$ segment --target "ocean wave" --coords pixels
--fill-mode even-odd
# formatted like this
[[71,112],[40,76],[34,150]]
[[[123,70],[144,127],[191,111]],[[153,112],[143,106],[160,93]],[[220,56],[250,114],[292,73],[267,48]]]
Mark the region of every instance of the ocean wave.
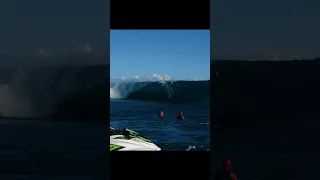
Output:
[[0,68],[0,115],[8,117],[75,117],[80,118],[97,117],[106,118],[107,116],[106,108],[108,107],[108,97],[107,93],[109,74],[108,76],[109,66],[107,65],[90,65],[86,66],[54,66],[50,67],[20,68]]
[[158,101],[174,103],[182,103],[198,101],[205,99],[209,99],[210,95],[210,81],[159,81],[141,82],[126,81],[122,82],[111,84],[110,93],[110,98],[113,99],[139,100],[146,101]]

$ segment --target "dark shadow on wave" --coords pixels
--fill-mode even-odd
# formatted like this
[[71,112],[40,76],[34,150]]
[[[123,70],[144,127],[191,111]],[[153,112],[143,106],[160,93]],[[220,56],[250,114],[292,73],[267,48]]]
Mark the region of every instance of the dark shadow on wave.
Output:
[[[94,122],[105,123],[109,123],[109,100],[108,93],[101,94],[94,91],[88,91],[80,94],[76,94],[65,100],[60,103],[54,112],[51,117],[58,120],[64,120],[69,119],[76,121]],[[104,93],[108,90],[109,86],[105,83],[96,89],[102,90],[100,89],[105,89]]]
[[144,87],[130,93],[126,99],[133,100],[149,101],[160,102],[174,103],[179,104],[196,102],[206,100],[208,100],[210,96],[210,81],[176,81],[172,83],[167,81],[165,86],[158,82],[149,83]]

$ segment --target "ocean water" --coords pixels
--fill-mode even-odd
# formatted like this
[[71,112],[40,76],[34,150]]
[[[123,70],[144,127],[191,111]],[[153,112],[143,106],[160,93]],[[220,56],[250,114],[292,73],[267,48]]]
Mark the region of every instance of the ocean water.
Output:
[[211,172],[212,176],[219,168],[224,158],[228,157],[232,158],[232,168],[238,175],[238,179],[257,180],[284,180],[315,180],[320,179],[319,171],[320,133],[319,129],[320,125],[320,98],[319,94],[320,88],[318,84],[320,76],[320,61],[306,61],[253,62],[243,61],[217,61],[211,64],[212,84],[214,101],[212,101],[213,111],[213,125],[211,129]]
[[[256,180],[280,179],[295,180],[315,180],[319,179],[319,167],[318,163],[320,159],[319,156],[320,145],[318,139],[320,138],[318,130],[320,123],[319,121],[320,115],[312,117],[301,117],[300,121],[305,121],[302,123],[298,123],[282,126],[278,125],[260,126],[261,127],[253,126],[241,127],[241,129],[234,128],[221,132],[222,127],[215,128],[216,133],[212,132],[216,136],[224,134],[223,137],[219,137],[212,139],[215,148],[212,147],[212,174],[219,168],[224,157],[230,157],[232,160],[232,167],[241,179]],[[237,120],[244,120],[242,117]],[[268,119],[264,119],[263,120],[268,121]]]
[[[0,179],[8,180],[15,179],[37,179],[41,180],[46,179],[108,179],[108,162],[107,135],[109,123],[107,121],[109,115],[107,109],[109,104],[107,91],[109,86],[107,83],[109,65],[81,65],[81,63],[76,65],[60,65],[20,67],[0,67]],[[32,117],[48,117],[46,118],[30,118]],[[75,60],[79,60],[77,56]]]
[[107,132],[107,125],[91,123],[67,122],[54,122],[41,119],[42,120],[19,119],[21,120],[11,119],[1,119],[0,124],[0,179],[30,179],[34,180],[53,179],[73,179],[77,180],[84,179],[108,179],[109,175],[106,170],[109,169],[107,144],[108,140],[106,136]]
[[[152,141],[165,151],[184,151],[195,150],[197,151],[210,150],[210,110],[209,81],[178,81],[174,82],[122,82],[111,85],[110,94],[110,126],[117,129],[128,128],[138,132]],[[156,116],[160,108],[164,110],[165,119],[160,119]],[[185,120],[176,120],[175,117],[181,110],[185,116]]]

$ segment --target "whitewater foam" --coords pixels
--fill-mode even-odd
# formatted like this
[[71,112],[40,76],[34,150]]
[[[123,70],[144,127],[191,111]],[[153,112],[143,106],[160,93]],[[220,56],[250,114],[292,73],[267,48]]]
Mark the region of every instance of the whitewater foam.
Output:
[[129,94],[130,93],[139,89],[146,85],[149,82],[142,83],[144,82],[136,81],[122,81],[124,82],[119,82],[115,84],[114,84],[112,88],[110,88],[110,99],[122,99],[126,98]]
[[173,81],[169,75],[165,75],[153,74],[149,77],[140,77],[139,75],[135,75],[133,78],[129,79],[125,78],[126,77],[121,77],[121,79],[115,79],[110,81],[115,84],[110,89],[110,99],[123,99],[127,98],[130,93],[134,91],[138,90],[150,83],[154,82],[158,82],[162,84],[167,89],[168,93],[171,98],[175,95],[172,89],[168,86],[167,82],[170,81],[172,85]]

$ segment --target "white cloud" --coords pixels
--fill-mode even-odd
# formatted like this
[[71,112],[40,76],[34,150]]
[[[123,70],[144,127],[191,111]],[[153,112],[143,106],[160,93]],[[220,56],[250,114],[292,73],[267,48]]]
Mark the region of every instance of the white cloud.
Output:
[[167,81],[171,80],[171,77],[168,75],[162,75],[164,76],[156,74],[152,74],[152,79],[154,80],[163,81]]
[[152,74],[151,76],[147,77],[142,77],[138,75],[136,75],[131,78],[126,78],[122,76],[123,77],[116,79],[118,78],[111,79],[109,80],[113,82],[121,80],[124,81],[122,80],[128,81],[132,80],[136,82],[139,81],[139,82],[152,81],[168,81],[172,80],[170,76],[166,75],[164,75]]
[[189,81],[205,81],[205,79],[203,78],[189,77]]

